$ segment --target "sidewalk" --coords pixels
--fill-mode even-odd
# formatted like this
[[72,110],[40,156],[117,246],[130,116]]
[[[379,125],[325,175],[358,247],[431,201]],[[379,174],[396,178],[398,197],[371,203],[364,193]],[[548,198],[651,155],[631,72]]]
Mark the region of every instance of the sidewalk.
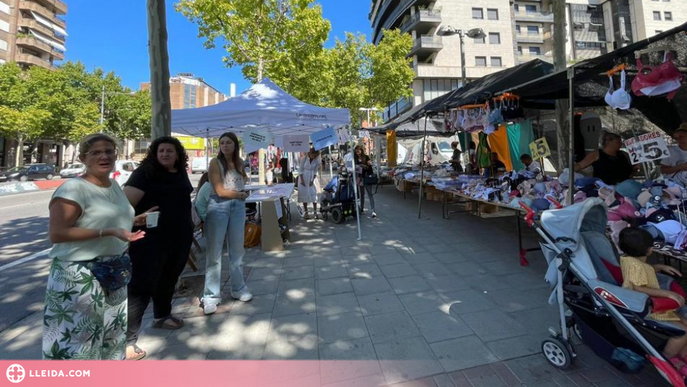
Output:
[[[249,303],[232,302],[227,295],[215,316],[203,316],[196,297],[177,298],[174,312],[185,318],[186,326],[176,332],[150,329],[153,314],[147,313],[139,345],[149,353],[148,359],[228,359],[361,360],[355,374],[330,373],[322,366],[318,375],[308,375],[324,385],[341,386],[403,385],[408,386],[661,386],[665,384],[652,369],[635,376],[621,374],[580,344],[576,363],[564,373],[550,366],[540,353],[541,341],[548,336],[548,328],[558,324],[556,308],[547,304],[548,288],[543,279],[545,264],[540,253],[529,253],[530,267],[519,266],[515,220],[510,218],[482,219],[467,214],[453,215],[449,221],[441,218],[439,203],[423,202],[423,219],[417,219],[417,196],[406,199],[391,186],[385,186],[376,197],[379,220],[361,219],[364,240],[358,242],[354,219],[341,226],[328,221],[301,221],[293,210],[292,243],[285,252],[268,254],[252,248],[245,257],[247,284],[256,297]],[[0,334],[0,357],[40,359],[41,317],[39,312]],[[202,285],[197,273],[185,272],[185,294],[196,294]],[[532,230],[526,230],[524,241],[528,247],[537,243]],[[204,265],[199,258],[200,274]]]
[[46,190],[55,189],[61,185],[67,180],[58,178],[51,180],[40,180],[25,182],[11,182],[0,184],[0,196],[16,194],[28,192],[34,192]]

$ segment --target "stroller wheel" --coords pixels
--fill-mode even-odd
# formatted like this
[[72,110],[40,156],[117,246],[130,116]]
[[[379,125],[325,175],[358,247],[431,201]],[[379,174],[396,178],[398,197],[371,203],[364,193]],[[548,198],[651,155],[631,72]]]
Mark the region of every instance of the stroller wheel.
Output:
[[337,224],[339,224],[343,222],[345,218],[344,217],[342,211],[340,207],[337,207],[332,209],[331,213],[333,222]]
[[560,340],[555,338],[550,338],[542,341],[542,352],[549,363],[560,369],[567,369],[570,365],[572,361],[572,356],[567,345]]

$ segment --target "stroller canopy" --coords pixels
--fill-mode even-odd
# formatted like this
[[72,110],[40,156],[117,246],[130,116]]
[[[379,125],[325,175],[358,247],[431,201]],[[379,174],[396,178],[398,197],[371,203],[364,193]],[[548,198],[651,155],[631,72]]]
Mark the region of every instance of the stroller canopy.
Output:
[[601,233],[605,233],[607,222],[607,211],[604,201],[598,198],[590,198],[584,201],[562,209],[556,210],[544,211],[541,216],[541,224],[554,239],[565,237],[572,239],[577,243],[581,240],[581,233],[585,231],[595,231]]

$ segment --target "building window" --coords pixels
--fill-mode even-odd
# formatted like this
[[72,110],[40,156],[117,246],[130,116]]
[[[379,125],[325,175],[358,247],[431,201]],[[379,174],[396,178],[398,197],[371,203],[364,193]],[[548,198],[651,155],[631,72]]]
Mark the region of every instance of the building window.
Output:
[[425,101],[431,100],[447,93],[459,87],[459,81],[455,79],[425,79],[423,82],[423,97]]
[[474,44],[485,44],[485,37],[480,37],[478,38],[474,38]]
[[489,43],[492,44],[499,44],[501,43],[500,38],[500,33],[489,33]]
[[490,58],[491,66],[494,67],[501,67],[502,65],[502,58],[500,57],[492,57]]
[[664,12],[664,19],[667,21],[671,21],[673,20],[672,16],[672,12]]
[[482,56],[477,56],[479,57],[475,57],[475,66],[478,67],[485,67],[487,66],[487,62],[486,57]]
[[537,11],[537,7],[534,5],[525,5],[526,14],[527,13],[536,13]]
[[519,13],[519,6],[518,4],[514,4],[514,9],[515,13]]
[[653,19],[659,21],[661,20],[661,15],[659,11],[654,11],[653,14]]
[[472,15],[473,19],[483,19],[483,9],[481,8],[472,8]]
[[528,35],[538,35],[539,33],[539,27],[537,26],[529,26],[527,27],[528,31]]
[[521,34],[521,27],[520,25],[516,25],[516,30],[517,34]]
[[664,31],[661,30],[655,30],[655,34],[660,34]]
[[529,54],[532,55],[541,55],[541,48],[539,47],[534,46],[530,46],[529,49]]
[[517,53],[520,55],[524,54],[523,53],[523,47],[521,46],[517,46]]
[[487,15],[489,20],[499,20],[498,11],[498,9],[487,9]]
[[8,44],[6,40],[0,39],[0,50],[5,51],[7,51],[8,47]]

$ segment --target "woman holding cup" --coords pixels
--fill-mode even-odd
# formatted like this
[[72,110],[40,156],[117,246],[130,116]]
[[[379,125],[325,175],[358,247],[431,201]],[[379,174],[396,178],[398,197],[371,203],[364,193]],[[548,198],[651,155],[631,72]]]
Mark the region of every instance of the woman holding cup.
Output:
[[153,206],[159,207],[159,214],[149,214],[146,229],[146,239],[132,247],[130,251],[133,267],[132,279],[128,286],[129,296],[127,343],[127,359],[137,360],[145,357],[146,353],[136,345],[144,313],[152,298],[154,310],[153,328],[174,330],[183,327],[184,323],[182,319],[172,315],[172,301],[177,281],[185,266],[188,259],[193,235],[193,227],[190,196],[193,189],[187,174],[188,158],[184,149],[178,139],[171,137],[161,137],[153,141],[141,166],[134,171],[125,185],[124,192],[137,213]]
[[245,252],[244,247],[245,220],[246,216],[245,201],[248,195],[245,191],[245,184],[247,176],[243,168],[243,162],[239,155],[239,144],[237,136],[233,133],[228,132],[221,135],[219,142],[220,150],[217,157],[211,161],[208,174],[211,187],[210,199],[208,204],[204,230],[207,240],[206,258],[207,257],[205,285],[202,301],[204,313],[208,315],[215,313],[220,300],[222,248],[226,238],[228,242],[229,263],[230,267],[231,297],[243,302],[249,302],[253,296],[248,290],[243,278],[242,261]]
[[87,167],[84,174],[63,184],[55,191],[49,204],[50,217],[49,238],[54,245],[49,255],[53,259],[48,280],[44,313],[43,358],[51,360],[85,359],[96,360],[122,360],[125,356],[127,309],[127,284],[131,275],[131,265],[127,250],[131,242],[140,241],[145,235],[144,231],[130,232],[132,226],[146,223],[146,212],[134,217],[134,210],[116,181],[109,178],[116,159],[116,144],[114,139],[102,133],[88,135],[79,143],[79,160]]

